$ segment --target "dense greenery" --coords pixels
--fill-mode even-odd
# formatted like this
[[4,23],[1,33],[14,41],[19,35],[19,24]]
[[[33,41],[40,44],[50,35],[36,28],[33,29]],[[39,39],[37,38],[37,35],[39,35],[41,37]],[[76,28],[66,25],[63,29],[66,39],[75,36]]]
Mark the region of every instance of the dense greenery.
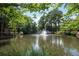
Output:
[[61,17],[63,16],[61,11],[57,10],[52,10],[54,11],[50,11],[47,15],[41,17],[39,23],[39,28],[42,30],[45,28],[50,31],[55,31],[59,30],[61,21],[62,21]]
[[[78,17],[75,19],[74,20],[69,17],[71,17],[75,15],[76,16],[78,16],[79,10],[79,4],[73,4],[75,3],[71,4],[66,3],[64,4],[52,4],[48,3],[50,4],[43,3],[45,4],[38,3],[40,4],[33,3],[35,4],[28,4],[30,3],[26,4],[20,4],[16,3],[18,4],[0,4],[0,20],[4,22],[4,24],[2,25],[0,25],[1,27],[0,32],[3,32],[4,28],[10,28],[12,32],[13,31],[17,31],[19,32],[21,31],[25,33],[36,33],[38,29],[41,30],[45,29],[50,31],[57,32],[55,31],[60,31],[61,29],[61,32],[70,31],[68,32],[75,31],[79,30],[79,24],[78,26],[79,20],[78,21],[79,17]],[[30,11],[31,13],[34,12],[38,12],[43,14],[44,15],[40,18],[39,23],[37,28],[36,24],[32,18],[26,15],[22,15],[26,12],[27,12]],[[65,13],[64,15],[62,11],[59,11],[59,8],[63,5],[64,5],[64,9],[67,9],[68,11],[66,14]],[[49,10],[51,6],[51,8],[52,8],[50,12],[46,13],[46,10]]]
[[[50,4],[0,4],[0,17],[1,19],[0,20],[4,22],[3,25],[0,25],[1,29],[0,32],[3,32],[3,31],[6,26],[6,28],[11,28],[12,31],[17,31],[17,30],[20,30],[23,27],[25,28],[25,25],[27,29],[30,31],[27,31],[28,32],[31,31],[30,29],[33,29],[33,31],[37,29],[35,29],[36,25],[32,22],[32,20],[29,20],[31,18],[23,15],[24,12],[30,11],[30,12],[41,11],[41,10],[48,9],[48,8]],[[30,28],[28,29],[28,27]],[[35,28],[33,29],[33,27]],[[29,25],[29,24],[31,24]],[[3,20],[4,20],[4,21]],[[29,21],[28,20],[29,20]],[[28,25],[27,24],[28,24]],[[30,26],[30,27],[29,26]],[[34,27],[35,26],[35,27]],[[26,30],[26,29],[25,30]]]
[[[47,16],[42,16],[39,22],[39,24],[42,24],[38,26],[40,26],[40,29],[43,28],[41,29],[45,28],[45,26],[46,22],[49,27],[48,23],[51,24],[51,28],[50,26],[49,30],[50,28],[54,31],[52,32],[59,30],[61,32],[67,33],[68,34],[72,34],[70,35],[74,34],[74,36],[77,32],[78,29],[79,31],[79,24],[78,26],[79,22],[79,16],[78,18],[79,12],[79,7],[78,9],[79,5],[79,4],[76,3],[75,5],[75,3],[71,4],[66,3],[64,4],[59,4],[57,8],[54,10],[50,12],[49,12]],[[61,6],[64,5],[64,9],[68,10],[66,11],[68,12],[64,14],[60,11],[57,11],[60,6]],[[74,16],[76,18],[74,19],[73,19]],[[58,22],[58,26],[57,28],[57,24]],[[58,18],[58,19],[57,20],[57,18]],[[46,20],[47,19],[49,20]],[[50,19],[51,19],[51,20],[50,21]],[[48,22],[49,21],[51,22]],[[53,24],[54,25],[52,25],[52,24]],[[48,27],[46,27],[46,28],[47,28]],[[72,18],[71,18],[71,17],[72,17]]]
[[28,18],[26,23],[25,26],[22,27],[20,31],[21,31],[25,34],[27,34],[36,33],[37,31],[37,27],[36,26],[37,24],[30,18]]
[[[73,50],[77,52],[78,51],[74,48],[77,48],[79,50],[78,44],[77,40],[73,37],[66,38],[66,35],[64,38],[64,35],[63,36],[63,38],[59,38],[61,35],[62,34],[71,35],[75,36],[76,34],[77,32],[78,34],[79,28],[79,5],[78,3],[74,4],[76,3],[69,4],[71,3],[63,3],[59,4],[49,3],[23,3],[25,4],[17,3],[15,4],[14,2],[13,4],[7,3],[8,4],[1,3],[0,6],[0,39],[2,39],[1,37],[2,37],[6,40],[1,40],[0,43],[0,55],[11,55],[9,56],[16,55],[22,55],[20,56],[24,55],[27,56],[31,55],[32,56],[39,55],[43,56],[50,55],[65,55],[64,51],[65,52],[66,52],[65,50],[69,49]],[[45,36],[39,35],[36,33],[40,33],[44,30],[46,30],[50,33],[54,33],[53,34]],[[39,16],[41,15],[40,19],[39,19],[38,24],[34,21],[37,20],[38,20],[37,16],[39,12],[40,15]],[[42,49],[37,49],[40,51],[34,50],[35,46],[33,49],[34,44],[36,45],[36,49],[40,47],[41,45]],[[30,15],[33,17],[31,17],[25,14],[28,13],[26,12],[34,13],[36,14]],[[24,34],[37,34],[33,36],[26,35],[23,35]],[[7,39],[11,34],[11,40]],[[35,41],[35,39],[38,40],[40,39],[42,41]],[[65,10],[66,8],[67,12],[65,13],[64,9]],[[58,34],[60,35],[55,37],[56,34]],[[58,47],[63,47],[61,48],[56,48]],[[22,34],[22,35],[18,35],[18,34]],[[15,37],[16,38],[12,38],[13,37],[12,36]],[[46,33],[47,32],[43,33],[46,34]],[[56,46],[54,45],[55,43],[56,45]],[[66,42],[67,44],[64,43]],[[70,53],[69,50],[68,52]],[[63,5],[63,9],[62,7]],[[12,35],[14,34],[14,36]],[[16,33],[16,37],[15,35]],[[73,52],[72,50],[71,52]],[[60,9],[62,10],[59,10]],[[48,39],[50,40],[47,40]],[[66,45],[68,46],[65,46]]]
[[[68,11],[65,15],[64,17],[63,24],[61,27],[61,32],[64,32],[70,35],[75,35],[79,29],[79,24],[78,26],[79,22],[79,16],[78,18],[79,11],[79,7],[78,9],[79,5],[79,4],[74,4],[76,3],[72,4],[65,4],[65,7]],[[75,17],[75,19],[71,18],[69,17]]]

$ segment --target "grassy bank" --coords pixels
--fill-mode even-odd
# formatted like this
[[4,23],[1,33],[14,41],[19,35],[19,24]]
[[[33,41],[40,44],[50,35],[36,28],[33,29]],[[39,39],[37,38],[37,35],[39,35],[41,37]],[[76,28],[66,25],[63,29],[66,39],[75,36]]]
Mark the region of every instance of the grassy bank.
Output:
[[76,35],[77,31],[72,31],[70,32],[66,31],[68,32],[63,31],[59,31],[54,33],[56,34],[54,35],[58,36],[67,35],[68,36],[72,36],[76,37]]

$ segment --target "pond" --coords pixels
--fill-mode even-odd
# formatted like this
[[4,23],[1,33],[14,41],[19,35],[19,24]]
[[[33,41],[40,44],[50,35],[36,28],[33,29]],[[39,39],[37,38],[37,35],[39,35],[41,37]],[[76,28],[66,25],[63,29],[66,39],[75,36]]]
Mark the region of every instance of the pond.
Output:
[[61,36],[57,36],[53,34],[49,34],[44,36],[43,35],[35,34],[32,34],[28,35],[17,35],[17,37],[9,39],[0,40],[0,55],[5,56],[79,56],[79,40],[74,37],[68,36],[63,36],[65,35]]

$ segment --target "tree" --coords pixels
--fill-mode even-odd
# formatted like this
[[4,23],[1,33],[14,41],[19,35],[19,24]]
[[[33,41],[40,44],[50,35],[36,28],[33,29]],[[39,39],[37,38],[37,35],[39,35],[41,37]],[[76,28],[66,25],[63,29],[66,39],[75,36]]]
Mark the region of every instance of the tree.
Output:
[[56,10],[51,11],[45,16],[43,16],[40,18],[39,25],[40,28],[42,29],[46,28],[44,27],[48,25],[51,27],[52,30],[52,23],[54,28],[55,26],[55,31],[58,27],[58,31],[59,29],[61,20],[62,14],[62,12],[58,10],[54,9]]
[[77,3],[73,3],[71,4],[67,3],[65,7],[66,8],[68,9],[67,15],[70,14],[68,15],[72,15],[78,13],[79,13],[79,4]]
[[13,31],[17,31],[17,28],[19,31],[19,28],[23,27],[27,22],[26,18],[28,18],[28,17],[23,15],[23,13],[28,12],[26,11],[35,12],[43,12],[45,10],[50,8],[51,7],[54,9],[56,9],[59,4],[56,4],[44,3],[45,4],[41,3],[37,4],[37,3],[32,4],[30,3],[31,4],[27,3],[25,4],[19,3],[15,3],[17,4],[13,3],[12,4],[10,3],[4,3],[6,4],[2,3],[0,5],[0,17],[2,21],[3,19],[6,25],[5,27],[1,26],[1,30],[2,32],[3,28],[7,27],[5,28],[12,28]]
[[[10,27],[10,29],[11,27],[13,31],[15,31],[17,27],[24,25],[25,25],[26,21],[25,16],[23,16],[23,14],[25,11],[29,11],[33,12],[34,11],[38,11],[43,10],[48,8],[50,6],[46,6],[51,4],[18,4],[20,3],[14,4],[15,3],[11,4],[8,3],[6,4],[1,3],[0,6],[0,17],[2,21],[3,19],[6,25],[6,28]],[[3,26],[0,27],[3,28]],[[3,30],[2,28],[1,31]]]
[[72,20],[68,20],[64,21],[63,25],[61,26],[61,30],[65,31],[66,29],[66,31],[69,30],[74,31],[79,30],[79,24],[78,26],[79,22],[79,17],[75,18],[77,19]]
[[30,34],[38,32],[37,31],[36,23],[34,22],[33,21],[29,16],[27,20],[27,21],[25,25],[25,26],[22,27],[21,31],[25,34]]

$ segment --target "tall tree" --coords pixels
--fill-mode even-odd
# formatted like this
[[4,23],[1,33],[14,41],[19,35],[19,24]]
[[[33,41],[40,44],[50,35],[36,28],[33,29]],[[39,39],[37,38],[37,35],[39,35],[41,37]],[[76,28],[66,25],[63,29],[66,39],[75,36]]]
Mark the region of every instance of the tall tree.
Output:
[[47,25],[51,26],[52,29],[52,23],[55,28],[58,28],[59,31],[59,29],[61,20],[62,14],[62,12],[58,10],[55,9],[55,10],[49,12],[46,16],[42,16],[40,19],[39,24],[40,28],[44,29],[46,25],[47,27]]

